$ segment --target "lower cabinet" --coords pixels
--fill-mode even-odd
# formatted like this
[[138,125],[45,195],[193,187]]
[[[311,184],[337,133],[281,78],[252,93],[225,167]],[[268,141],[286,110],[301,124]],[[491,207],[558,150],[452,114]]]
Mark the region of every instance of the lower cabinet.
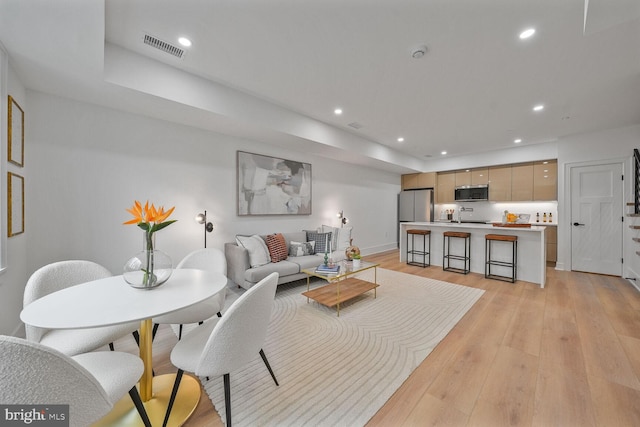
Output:
[[547,262],[557,262],[557,226],[547,226],[545,230],[545,238],[547,249],[547,253],[546,258]]

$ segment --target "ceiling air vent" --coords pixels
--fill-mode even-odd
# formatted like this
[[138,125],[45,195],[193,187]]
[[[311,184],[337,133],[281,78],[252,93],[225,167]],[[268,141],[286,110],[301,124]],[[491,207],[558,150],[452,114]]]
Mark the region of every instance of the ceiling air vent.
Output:
[[360,123],[356,122],[352,122],[347,125],[355,129],[361,129],[363,127]]
[[150,46],[172,55],[178,58],[182,59],[184,54],[184,50],[176,46],[170,44],[150,35],[146,34],[144,36],[144,43]]

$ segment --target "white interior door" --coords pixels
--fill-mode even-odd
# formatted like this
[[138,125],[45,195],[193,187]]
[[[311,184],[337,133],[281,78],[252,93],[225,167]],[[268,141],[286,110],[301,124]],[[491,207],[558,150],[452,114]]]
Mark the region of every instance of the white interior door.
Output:
[[575,167],[571,169],[571,225],[572,247],[572,270],[620,276],[622,272],[623,199],[622,163]]

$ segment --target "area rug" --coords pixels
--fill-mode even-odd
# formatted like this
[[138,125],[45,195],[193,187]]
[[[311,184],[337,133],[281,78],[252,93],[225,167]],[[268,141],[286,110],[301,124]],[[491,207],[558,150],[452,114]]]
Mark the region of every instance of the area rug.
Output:
[[[232,419],[234,426],[362,426],[374,415],[483,294],[481,290],[379,268],[377,272],[377,299],[371,291],[343,305],[338,318],[335,310],[321,305],[301,295],[307,284],[300,281],[278,287],[268,334],[263,348],[280,384],[276,386],[259,356],[245,368],[230,374]],[[200,379],[224,423],[225,409],[222,378]],[[372,281],[374,272],[370,269],[360,274],[360,278]],[[325,282],[315,281],[312,286],[320,286]],[[233,299],[231,295],[226,304],[230,305]]]

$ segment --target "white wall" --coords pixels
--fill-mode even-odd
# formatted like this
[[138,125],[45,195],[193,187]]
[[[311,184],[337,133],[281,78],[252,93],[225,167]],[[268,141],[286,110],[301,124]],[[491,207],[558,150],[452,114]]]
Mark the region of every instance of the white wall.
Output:
[[[18,318],[22,305],[22,299],[26,273],[27,247],[26,233],[17,235],[6,239],[7,232],[6,227],[7,222],[6,207],[6,175],[7,171],[18,174],[28,179],[29,165],[26,161],[23,168],[7,163],[7,132],[4,125],[7,121],[7,95],[11,95],[23,109],[27,109],[28,105],[25,89],[19,81],[15,72],[9,65],[0,45],[0,77],[6,84],[6,93],[0,89],[0,97],[2,101],[0,129],[2,133],[1,143],[0,193],[1,200],[0,204],[1,210],[0,219],[1,223],[0,230],[3,247],[3,261],[6,261],[6,268],[0,275],[0,333],[12,335],[19,334],[20,324]],[[25,132],[26,139],[29,133]],[[4,86],[0,84],[0,88]]]
[[[147,200],[166,207],[177,206],[172,218],[179,221],[157,234],[157,246],[169,254],[175,263],[189,252],[202,246],[203,228],[193,220],[195,215],[205,209],[216,228],[208,237],[208,246],[221,248],[237,234],[293,231],[317,227],[323,224],[338,226],[337,211],[342,209],[353,227],[354,242],[365,254],[396,248],[397,194],[401,188],[399,175],[361,167],[281,149],[258,142],[244,140],[34,92],[27,92],[26,101],[21,102],[26,114],[25,178],[26,233],[10,240],[9,255],[10,269],[1,277],[0,315],[2,319],[2,333],[12,333],[18,327],[24,284],[34,270],[47,263],[67,259],[89,259],[103,264],[115,274],[119,274],[125,261],[142,248],[141,230],[134,226],[121,224],[131,217],[125,210],[133,204],[134,199]],[[236,216],[236,150],[265,154],[312,163],[313,214],[309,216],[241,217]]]
[[[558,145],[558,213],[559,217],[558,234],[558,269],[570,269],[571,251],[571,217],[570,206],[571,200],[568,187],[568,173],[571,165],[579,163],[615,161],[624,162],[625,184],[625,203],[632,201],[633,171],[631,160],[634,148],[640,148],[640,125],[631,126],[569,137],[561,140]],[[625,260],[623,268],[623,277],[640,277],[640,259],[634,252],[639,249],[631,245],[632,232],[627,225],[633,221],[625,217],[626,224],[623,228],[623,256]]]

